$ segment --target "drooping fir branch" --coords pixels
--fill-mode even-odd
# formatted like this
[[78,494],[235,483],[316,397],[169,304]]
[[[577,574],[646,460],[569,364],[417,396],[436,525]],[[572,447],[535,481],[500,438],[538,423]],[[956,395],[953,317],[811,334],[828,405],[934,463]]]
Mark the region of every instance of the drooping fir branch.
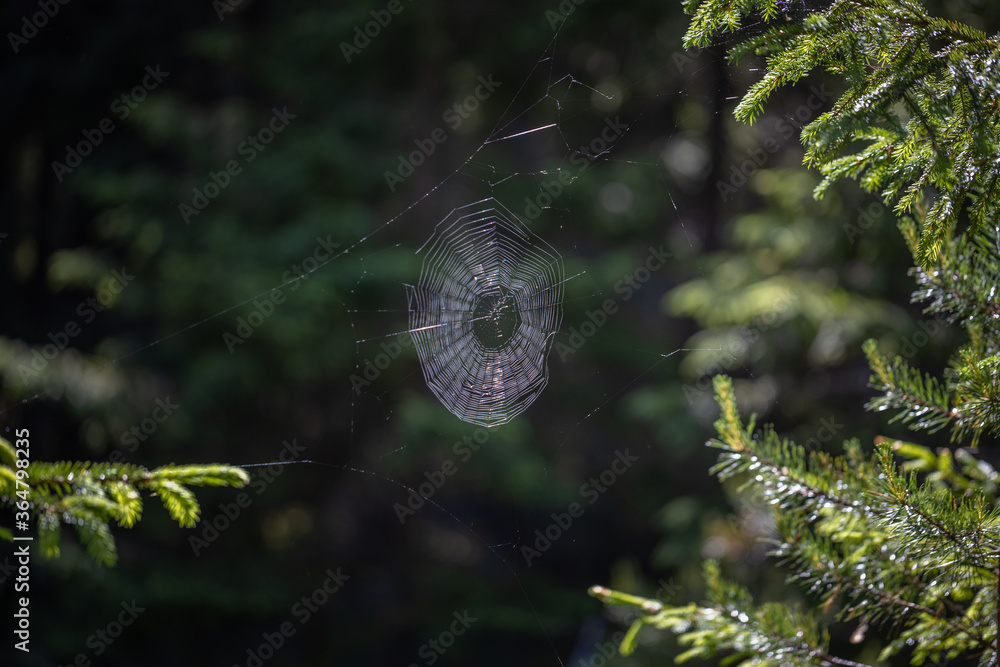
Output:
[[[950,323],[971,321],[980,324],[995,337],[1000,331],[1000,237],[1000,229],[994,224],[983,226],[978,234],[964,233],[955,237],[949,245],[942,248],[933,262],[926,266],[919,266],[918,232],[913,218],[904,217],[898,225],[918,265],[910,272],[916,277],[917,289],[912,296],[912,301],[925,303],[925,313],[933,314]],[[995,354],[995,349],[988,352]]]
[[807,164],[817,167],[826,177],[816,190],[821,195],[834,181],[846,177],[856,179],[869,191],[878,192],[902,214],[931,196],[934,202],[925,216],[919,246],[920,264],[927,264],[953,232],[964,210],[974,231],[997,217],[1000,200],[1000,164],[996,159],[1000,118],[1000,39],[957,22],[930,16],[921,3],[908,0],[835,0],[825,9],[805,13],[784,0],[686,0],[685,8],[694,15],[685,39],[685,47],[708,46],[719,33],[738,31],[761,19],[767,27],[744,37],[729,53],[733,61],[751,52],[768,57],[765,75],[745,95],[734,111],[738,119],[753,122],[772,93],[820,68],[843,78],[846,90],[830,110],[802,129]]
[[896,410],[900,411],[889,421],[902,421],[915,430],[926,430],[933,433],[952,423],[955,415],[951,407],[951,398],[948,391],[937,379],[913,368],[897,355],[891,362],[878,352],[876,341],[870,339],[862,346],[873,372],[871,386],[883,394],[873,399],[865,406],[870,410],[877,411]]
[[853,488],[865,485],[877,474],[877,470],[864,460],[856,444],[850,443],[846,457],[835,458],[822,451],[807,452],[801,447],[781,438],[767,425],[760,434],[755,432],[753,416],[745,428],[740,418],[731,382],[723,375],[712,379],[722,413],[714,425],[719,437],[708,444],[723,451],[712,471],[721,481],[753,472],[739,491],[752,491],[767,502],[809,513],[833,505],[844,511],[863,513],[867,510],[863,499],[846,496],[844,479],[850,477]]
[[989,432],[994,435],[1000,434],[1000,366],[1000,355],[994,354],[985,357],[982,352],[984,340],[973,331],[973,341],[959,351],[952,365],[954,376],[954,391],[957,398],[956,407],[960,415],[955,431],[956,439],[971,435],[972,444],[977,444],[980,433]]
[[[925,313],[936,315],[937,326],[954,322],[960,323],[969,335],[969,342],[955,353],[943,380],[938,380],[915,369],[898,357],[891,361],[877,351],[874,341],[869,341],[863,346],[873,372],[871,386],[882,393],[866,406],[875,411],[897,410],[894,420],[901,420],[915,430],[937,431],[951,425],[953,442],[968,438],[972,446],[976,446],[984,433],[1000,435],[1000,266],[1000,237],[995,227],[986,227],[973,237],[963,233],[943,247],[930,265],[917,267],[911,272],[916,276],[918,288],[913,294],[913,301],[926,303]],[[905,217],[899,226],[916,259],[918,251],[915,222]]]
[[591,587],[589,594],[607,604],[635,606],[641,614],[627,632],[619,648],[623,655],[631,655],[637,646],[639,632],[646,627],[671,631],[680,635],[680,642],[691,647],[675,659],[681,663],[693,658],[710,658],[722,652],[733,652],[742,665],[813,667],[869,667],[863,664],[831,655],[828,650],[829,637],[811,614],[772,603],[757,606],[745,589],[725,580],[721,575],[718,564],[713,561],[705,561],[704,573],[709,601],[705,606],[690,604],[680,607],[664,606],[657,601],[628,595],[599,586]]
[[744,426],[738,412],[730,379],[717,375],[714,386],[722,414],[716,424],[718,438],[709,443],[722,451],[714,472],[722,479],[744,474],[760,508],[772,511],[776,532],[773,553],[816,604],[814,613],[797,611],[784,604],[755,605],[744,589],[722,581],[716,564],[706,566],[707,603],[665,607],[658,602],[596,587],[590,593],[610,604],[626,604],[637,608],[639,616],[624,640],[623,652],[634,649],[639,631],[646,626],[674,631],[691,649],[680,657],[710,657],[732,651],[744,664],[857,665],[852,660],[830,655],[826,630],[815,620],[822,614],[835,611],[837,622],[870,624],[886,634],[880,661],[908,650],[911,664],[979,655],[984,665],[996,662],[997,585],[1000,580],[1000,513],[989,490],[996,485],[996,473],[989,467],[967,465],[950,475],[948,484],[897,468],[893,453],[903,453],[921,466],[949,467],[930,451],[908,443],[881,443],[873,457],[864,456],[856,442],[846,442],[843,457],[809,451],[776,435],[770,427],[758,432]]
[[865,343],[864,349],[873,371],[871,386],[882,393],[865,406],[875,411],[898,410],[893,420],[900,420],[908,424],[911,429],[935,432],[948,425],[952,426],[952,441],[968,438],[971,446],[976,446],[984,432],[1000,435],[1000,387],[997,380],[1000,376],[1000,355],[984,353],[985,340],[978,330],[972,329],[972,342],[960,349],[953,360],[945,384],[911,367],[898,356],[891,362],[877,351],[875,341],[870,340]]
[[[200,507],[189,486],[244,486],[250,479],[242,469],[220,464],[164,466],[152,470],[133,464],[77,462],[32,462],[25,468],[17,468],[17,452],[10,443],[0,438],[0,503],[17,513],[25,512],[36,521],[40,551],[49,558],[58,556],[62,523],[72,525],[92,558],[101,565],[115,565],[117,554],[110,526],[112,521],[123,527],[132,527],[142,517],[144,493],[158,496],[172,518],[183,527],[192,527],[198,522]],[[11,531],[0,529],[0,536],[11,540]]]

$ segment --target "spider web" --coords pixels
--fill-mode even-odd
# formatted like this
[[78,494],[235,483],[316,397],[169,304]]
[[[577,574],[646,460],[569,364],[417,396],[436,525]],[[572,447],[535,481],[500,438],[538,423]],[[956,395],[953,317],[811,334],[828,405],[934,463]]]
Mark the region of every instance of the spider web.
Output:
[[[394,424],[401,387],[413,389],[412,374],[391,372],[406,359],[380,363],[386,354],[385,340],[411,341],[425,386],[456,419],[500,432],[486,446],[518,426],[518,418],[542,422],[547,408],[537,408],[550,381],[551,347],[566,337],[563,307],[568,302],[598,304],[607,297],[610,285],[591,276],[587,269],[594,251],[575,241],[573,211],[580,196],[576,181],[605,169],[638,174],[662,187],[657,198],[676,246],[696,254],[697,247],[678,211],[659,153],[640,157],[623,147],[630,128],[649,122],[645,114],[678,91],[654,91],[645,98],[649,106],[627,121],[624,130],[601,137],[602,130],[614,124],[617,94],[603,91],[570,74],[556,74],[556,63],[559,33],[486,137],[469,158],[414,202],[423,209],[442,211],[429,239],[402,231],[400,242],[359,258],[359,294],[366,283],[383,283],[393,262],[382,255],[395,249],[416,246],[411,255],[422,259],[417,285],[402,281],[398,286],[406,295],[406,308],[370,308],[366,302],[346,305],[358,332],[355,377],[366,378],[358,400],[351,400],[351,433],[370,433],[370,423]],[[382,446],[361,436],[350,459],[367,458],[366,464],[353,470],[375,476],[420,498],[498,559],[515,584],[560,665],[577,662],[557,649],[520,575],[525,566],[521,554],[538,526],[531,518],[519,516],[505,532],[436,497],[416,480],[410,485],[391,472],[398,457],[408,457],[412,444]],[[602,391],[596,404],[577,416],[568,429],[551,433],[557,456],[593,416],[654,375],[664,362],[688,349],[674,346],[667,350],[647,349],[648,364],[616,388]],[[557,155],[528,170],[510,165],[500,148],[519,154],[538,152]],[[635,350],[601,331],[587,340],[587,346]],[[525,99],[524,92],[539,73],[545,81],[542,97]],[[582,631],[576,651],[588,659],[589,634]],[[555,482],[557,469],[543,463],[543,478]],[[528,503],[529,509],[549,503],[541,496]],[[615,194],[615,179],[609,176],[605,191]],[[582,287],[568,298],[566,288],[572,283]],[[506,202],[525,202],[516,214]],[[565,393],[565,380],[548,392]],[[462,435],[462,439],[478,438],[480,430]],[[522,192],[527,182],[531,198],[525,201]],[[438,440],[448,443],[451,437],[443,433]],[[455,424],[446,433],[464,431]],[[583,122],[596,115],[599,122]]]
[[560,324],[564,273],[561,256],[546,243],[532,234],[507,208],[491,199],[461,207],[439,224],[428,244],[418,285],[407,287],[410,315],[410,329],[428,386],[448,409],[463,421],[484,426],[500,425],[526,410],[548,383],[547,355]]
[[[559,336],[566,283],[583,278],[590,290],[573,296],[578,303],[607,296],[608,285],[587,279],[591,250],[582,251],[573,236],[572,223],[558,225],[561,249],[570,251],[574,264],[573,275],[566,279],[563,256],[532,227],[547,217],[572,216],[577,180],[608,166],[642,173],[662,187],[658,203],[664,210],[664,219],[675,224],[675,243],[695,254],[697,248],[677,210],[660,156],[617,158],[632,126],[644,123],[646,109],[626,123],[615,113],[596,114],[598,124],[581,122],[597,110],[615,109],[623,91],[606,93],[569,74],[557,75],[554,68],[560,31],[499,118],[493,130],[465,161],[403,210],[402,216],[417,206],[428,209],[485,194],[483,199],[455,206],[442,215],[433,232],[413,253],[423,256],[418,284],[402,283],[408,301],[405,309],[346,308],[353,315],[352,326],[369,334],[358,339],[356,375],[367,396],[380,403],[393,389],[383,379],[383,348],[364,346],[394,337],[413,343],[427,387],[453,415],[468,423],[490,427],[506,423],[529,408],[550,381],[546,359]],[[500,146],[512,153],[532,151],[562,154],[548,164],[527,171],[505,166],[506,153],[489,153]],[[687,349],[677,347],[667,352],[650,351],[650,367],[581,417],[580,424],[666,359]],[[381,251],[360,258],[358,292],[366,282],[380,280]],[[371,314],[406,314],[408,321],[406,329],[381,321],[362,323],[362,317]],[[525,101],[525,88],[538,76],[545,80],[543,96]],[[518,215],[503,202],[522,200],[526,205]],[[598,335],[587,344],[615,346],[607,336]],[[651,107],[672,93],[658,92],[648,95]],[[392,405],[382,404],[386,419],[391,419]],[[391,248],[412,243],[413,234]],[[523,198],[525,182],[533,197]]]

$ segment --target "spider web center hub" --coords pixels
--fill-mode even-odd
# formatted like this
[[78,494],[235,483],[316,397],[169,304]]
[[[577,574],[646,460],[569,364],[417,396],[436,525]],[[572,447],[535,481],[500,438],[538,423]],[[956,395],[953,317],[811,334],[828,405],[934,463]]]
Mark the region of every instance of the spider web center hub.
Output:
[[520,311],[513,295],[507,290],[501,289],[499,293],[487,295],[480,297],[473,312],[473,333],[483,347],[490,350],[499,350],[510,341],[521,325],[521,318]]

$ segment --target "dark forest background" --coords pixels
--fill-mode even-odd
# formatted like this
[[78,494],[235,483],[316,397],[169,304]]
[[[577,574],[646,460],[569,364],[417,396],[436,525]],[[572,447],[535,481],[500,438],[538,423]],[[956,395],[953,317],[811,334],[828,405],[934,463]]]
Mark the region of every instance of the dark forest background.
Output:
[[[247,505],[226,522],[239,491],[199,490],[204,522],[181,530],[152,499],[138,528],[115,531],[121,559],[111,570],[93,564],[68,530],[58,560],[32,563],[33,651],[24,664],[143,664],[240,664],[286,621],[296,630],[265,664],[502,665],[600,664],[600,647],[624,626],[585,593],[592,583],[682,601],[701,599],[700,562],[709,555],[766,599],[793,596],[779,568],[764,560],[765,514],[711,478],[712,373],[734,375],[742,405],[799,442],[836,449],[843,438],[907,433],[864,410],[869,372],[859,346],[869,336],[936,373],[959,336],[910,305],[909,257],[889,212],[854,186],[842,184],[816,203],[817,174],[802,167],[798,129],[825,109],[838,89],[816,76],[773,103],[752,128],[731,120],[735,98],[761,75],[762,62],[725,63],[725,46],[686,54],[680,44],[688,22],[677,1],[488,4],[482,2],[53,2],[3,4],[0,266],[2,303],[0,429],[30,428],[35,459],[124,460],[139,464],[276,461],[289,441],[304,449],[294,457],[328,463],[252,469]],[[484,434],[448,413],[428,389],[409,347],[358,394],[351,381],[407,323],[405,286],[419,279],[419,248],[450,210],[488,196],[503,202],[563,255],[568,276],[559,344],[563,344],[661,244],[673,257],[571,354],[549,356],[550,384],[524,415]],[[522,552],[625,448],[638,460],[529,566]],[[285,300],[239,345],[224,339],[324,244],[350,251],[281,291]],[[457,466],[432,499],[401,524],[394,507],[450,460]],[[447,137],[411,175],[390,190],[384,174],[440,127]],[[998,8],[972,0],[932,9],[995,32]],[[294,606],[338,569],[351,578],[304,622]],[[679,651],[668,636],[649,635],[636,655],[612,664],[658,665]],[[580,172],[579,153],[615,117],[630,129]],[[240,168],[196,216],[180,212],[232,160]],[[421,648],[465,612],[477,620],[440,656]],[[575,178],[534,220],[525,209],[561,171]],[[483,78],[500,84],[455,127],[446,112],[475,93]],[[373,17],[392,17],[347,63],[343,48]],[[111,644],[93,638],[133,603],[143,609]],[[242,144],[273,120],[276,108],[288,122],[261,151]],[[0,552],[0,601],[13,608],[9,547]],[[68,348],[42,363],[37,355],[76,323]],[[149,435],[140,428],[166,400],[175,407]],[[453,447],[465,438],[486,439],[465,462]],[[23,22],[47,8],[51,14],[33,33]],[[75,168],[69,150],[95,143]],[[553,124],[553,128],[502,141],[488,141]],[[796,0],[788,14],[810,10]]]

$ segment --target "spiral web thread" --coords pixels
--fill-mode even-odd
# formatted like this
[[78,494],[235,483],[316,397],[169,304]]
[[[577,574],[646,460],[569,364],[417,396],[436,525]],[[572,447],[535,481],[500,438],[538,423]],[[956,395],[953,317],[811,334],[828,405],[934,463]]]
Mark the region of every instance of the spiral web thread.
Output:
[[435,232],[418,252],[426,250],[418,286],[407,285],[409,325],[426,383],[446,407],[463,421],[488,427],[501,425],[525,410],[540,394],[548,382],[547,355],[561,323],[564,275],[563,258],[548,244],[530,231],[515,215],[493,198],[457,208],[436,227]]

